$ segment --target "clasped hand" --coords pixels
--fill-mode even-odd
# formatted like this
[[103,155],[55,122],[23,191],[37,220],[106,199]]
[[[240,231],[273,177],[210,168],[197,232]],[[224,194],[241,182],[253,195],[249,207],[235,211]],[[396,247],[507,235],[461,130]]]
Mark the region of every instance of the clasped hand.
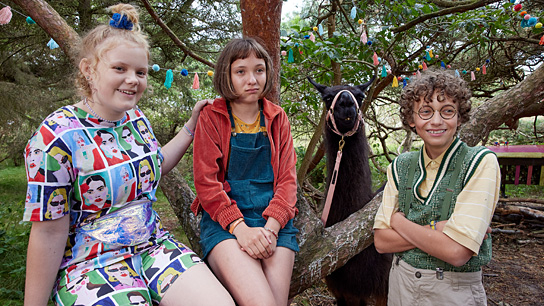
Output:
[[276,248],[276,244],[277,242],[275,236],[271,232],[267,231],[262,227],[250,227],[243,223],[236,227],[233,233],[236,237],[241,249],[247,253],[251,257],[255,259],[266,259],[273,255]]

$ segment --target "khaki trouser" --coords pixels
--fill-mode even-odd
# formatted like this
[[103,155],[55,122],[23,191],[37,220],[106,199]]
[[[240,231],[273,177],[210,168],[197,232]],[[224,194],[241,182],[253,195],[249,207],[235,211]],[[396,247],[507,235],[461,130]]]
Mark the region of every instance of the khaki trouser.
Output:
[[393,306],[399,306],[403,305],[410,306],[420,305],[424,306],[431,305],[457,305],[461,306],[482,305],[487,305],[487,300],[482,281],[482,272],[443,272],[443,279],[438,279],[436,271],[415,268],[394,256],[389,278],[389,284],[388,305]]

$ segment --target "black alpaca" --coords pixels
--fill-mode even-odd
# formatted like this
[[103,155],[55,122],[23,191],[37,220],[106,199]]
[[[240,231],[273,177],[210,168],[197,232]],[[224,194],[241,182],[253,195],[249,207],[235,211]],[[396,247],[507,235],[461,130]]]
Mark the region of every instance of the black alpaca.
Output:
[[[371,189],[371,177],[368,154],[369,150],[368,144],[364,129],[364,122],[360,122],[359,127],[354,135],[344,137],[345,144],[342,151],[343,155],[338,171],[336,187],[325,226],[327,227],[343,220],[360,209],[373,198],[374,194]],[[377,305],[386,304],[389,271],[391,264],[391,255],[380,255],[372,244],[326,278],[327,286],[337,300],[337,305],[366,305],[371,296],[375,297]],[[308,79],[321,94],[327,109],[331,107],[334,98],[341,90],[349,90],[357,100],[355,102],[349,92],[343,92],[339,94],[332,113],[337,131],[341,134],[345,134],[351,131],[354,127],[358,118],[359,109],[365,96],[365,91],[372,83],[374,79],[364,84],[356,86],[347,86],[343,85],[331,87],[319,84],[308,77]],[[329,117],[324,131],[327,160],[327,187],[329,186],[336,159],[340,141],[343,137],[333,132],[334,126]]]

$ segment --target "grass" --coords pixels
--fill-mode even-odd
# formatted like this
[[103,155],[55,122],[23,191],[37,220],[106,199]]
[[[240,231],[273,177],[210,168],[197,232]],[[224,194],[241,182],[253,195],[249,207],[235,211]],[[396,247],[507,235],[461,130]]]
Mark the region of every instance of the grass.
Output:
[[22,305],[25,276],[25,270],[26,252],[30,228],[30,224],[26,222],[21,222],[24,206],[24,202],[26,191],[26,176],[24,167],[4,167],[0,169],[0,282],[1,286],[0,291],[0,304],[5,305]]

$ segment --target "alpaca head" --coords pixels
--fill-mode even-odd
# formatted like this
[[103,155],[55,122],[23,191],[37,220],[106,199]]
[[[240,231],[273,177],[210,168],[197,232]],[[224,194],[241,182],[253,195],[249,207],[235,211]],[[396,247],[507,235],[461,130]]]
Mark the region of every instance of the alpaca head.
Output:
[[[351,86],[345,85],[341,85],[330,87],[316,83],[314,80],[308,77],[309,82],[319,91],[325,103],[325,106],[333,117],[337,129],[341,134],[345,134],[351,131],[358,122],[357,117],[361,106],[365,97],[365,92],[375,79],[375,75],[370,81],[361,85]],[[336,101],[333,107],[333,101],[338,94]],[[331,118],[327,118],[328,121],[329,127]]]

